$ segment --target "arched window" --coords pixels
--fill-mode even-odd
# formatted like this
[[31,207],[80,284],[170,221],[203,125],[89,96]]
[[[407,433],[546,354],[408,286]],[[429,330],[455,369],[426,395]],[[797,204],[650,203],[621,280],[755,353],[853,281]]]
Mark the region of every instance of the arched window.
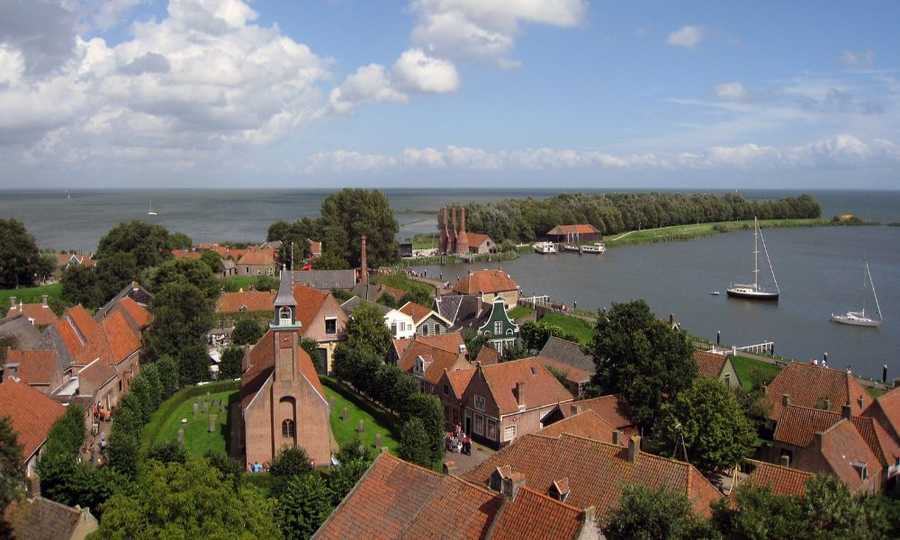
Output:
[[279,317],[281,324],[289,324],[292,322],[292,318],[291,309],[286,306],[280,308],[279,313]]
[[291,419],[287,419],[282,422],[282,433],[283,437],[288,438],[295,438],[295,422]]

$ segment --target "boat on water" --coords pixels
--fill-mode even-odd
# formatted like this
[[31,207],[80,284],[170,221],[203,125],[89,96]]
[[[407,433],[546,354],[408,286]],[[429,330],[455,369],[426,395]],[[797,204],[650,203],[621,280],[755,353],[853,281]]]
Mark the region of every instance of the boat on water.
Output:
[[606,249],[605,245],[601,242],[596,242],[592,244],[588,244],[581,246],[581,252],[588,254],[601,254],[605,253]]
[[537,242],[533,244],[533,248],[536,253],[543,254],[554,254],[558,252],[557,247],[554,243],[545,241],[543,242]]
[[[761,230],[760,230],[756,216],[754,219],[754,246],[753,253],[754,257],[753,278],[753,284],[733,284],[725,290],[729,297],[743,299],[766,301],[778,301],[780,294],[780,290]],[[763,249],[772,277],[775,288],[774,290],[763,288],[759,282],[759,246],[761,242]]]
[[883,318],[868,263],[866,262],[865,266],[864,283],[864,287],[867,293],[870,288],[875,301],[877,319],[866,315],[866,304],[865,300],[868,295],[864,295],[863,308],[859,311],[849,311],[843,314],[836,314],[832,313],[831,320],[836,323],[854,326],[871,327],[877,327],[881,325]]
[[576,252],[580,253],[581,251],[581,246],[573,244],[564,244],[561,248],[565,251],[572,252]]
[[709,294],[713,296],[718,296],[720,295],[720,291],[716,290],[712,291],[710,291]]
[[158,211],[153,210],[152,205],[152,200],[149,202],[147,214],[149,216],[158,216]]

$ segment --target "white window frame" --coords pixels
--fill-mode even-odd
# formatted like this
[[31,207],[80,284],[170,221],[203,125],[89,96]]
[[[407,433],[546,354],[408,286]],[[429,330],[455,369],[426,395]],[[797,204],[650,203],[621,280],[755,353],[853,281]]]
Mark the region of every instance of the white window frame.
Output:
[[514,440],[517,434],[517,426],[515,424],[504,427],[503,432],[503,442],[508,442]]
[[493,441],[497,441],[499,437],[499,422],[495,419],[488,417],[486,419],[486,433],[487,438]]
[[[485,424],[486,424],[484,415],[476,413],[474,416],[474,423],[473,430],[476,435],[484,436]],[[480,423],[481,430],[479,430],[479,419]]]
[[[338,332],[337,317],[331,317],[328,316],[324,317],[324,328],[326,335],[337,335]],[[334,332],[328,332],[328,324],[330,321],[334,321]]]
[[494,334],[498,336],[502,336],[503,334],[503,325],[502,321],[495,321],[494,324]]

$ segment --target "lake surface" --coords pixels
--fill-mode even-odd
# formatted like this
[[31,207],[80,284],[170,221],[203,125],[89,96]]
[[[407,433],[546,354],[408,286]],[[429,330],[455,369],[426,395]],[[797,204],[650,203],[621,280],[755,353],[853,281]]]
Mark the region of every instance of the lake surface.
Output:
[[[900,374],[900,227],[826,228],[766,230],[766,235],[783,295],[778,305],[726,299],[724,291],[731,281],[750,279],[752,233],[738,232],[690,241],[615,248],[602,257],[561,254],[549,257],[529,255],[503,265],[529,294],[546,294],[569,304],[576,298],[580,308],[593,308],[644,297],[661,317],[673,312],[690,332],[712,339],[720,329],[724,342],[742,345],[775,339],[777,352],[796,358],[820,357],[827,350],[832,366],[851,367],[865,375],[879,377],[882,363],[889,364],[891,378]],[[59,191],[0,191],[0,218],[14,217],[23,221],[43,248],[93,250],[99,238],[115,224],[132,219],[150,220],[191,236],[195,242],[222,241],[262,241],[271,222],[318,215],[321,202],[331,191],[321,190],[148,190],[140,191],[72,191],[70,200]],[[472,201],[489,201],[509,197],[548,197],[560,190],[435,190],[385,189],[399,222],[401,239],[420,232],[436,232],[435,212],[445,204]],[[849,211],[872,221],[900,222],[900,191],[812,191],[827,216]],[[878,330],[841,326],[829,322],[830,314],[858,307],[862,301],[863,258],[868,258],[887,321]],[[799,195],[797,191],[753,190],[742,193],[751,200]],[[468,269],[458,266],[442,268],[447,279]],[[151,218],[145,214],[150,200],[161,215]],[[709,290],[720,290],[723,296],[709,296]],[[628,190],[609,188],[606,192]]]
[[[828,351],[831,366],[842,368],[848,367],[866,376],[880,378],[882,364],[888,364],[890,378],[900,374],[900,227],[829,227],[790,229],[766,229],[764,234],[782,292],[778,304],[728,299],[724,290],[733,281],[752,281],[752,231],[742,231],[694,240],[612,248],[604,256],[568,254],[546,256],[530,254],[502,264],[523,289],[525,295],[550,295],[554,300],[570,304],[575,300],[580,309],[593,309],[639,298],[644,298],[661,318],[673,313],[690,333],[713,340],[720,330],[723,342],[740,346],[772,340],[776,342],[776,353],[799,359],[819,358]],[[863,263],[867,257],[886,320],[879,329],[844,326],[830,322],[830,314],[860,308],[865,299],[873,310],[872,296],[863,289]],[[449,281],[469,271],[469,265],[451,265],[425,268],[430,276],[441,273]],[[761,254],[761,281],[772,280]],[[495,264],[475,263],[471,269],[499,266]],[[708,294],[712,290],[722,291],[721,297]]]

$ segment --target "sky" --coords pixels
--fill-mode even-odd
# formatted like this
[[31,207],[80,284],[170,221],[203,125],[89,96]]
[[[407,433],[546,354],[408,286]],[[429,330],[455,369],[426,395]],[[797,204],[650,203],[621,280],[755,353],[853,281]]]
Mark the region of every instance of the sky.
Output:
[[0,189],[197,187],[220,188],[315,188],[340,186],[438,188],[666,187],[671,188],[900,189],[900,1],[820,2],[802,0],[750,2],[531,0],[0,0]]

